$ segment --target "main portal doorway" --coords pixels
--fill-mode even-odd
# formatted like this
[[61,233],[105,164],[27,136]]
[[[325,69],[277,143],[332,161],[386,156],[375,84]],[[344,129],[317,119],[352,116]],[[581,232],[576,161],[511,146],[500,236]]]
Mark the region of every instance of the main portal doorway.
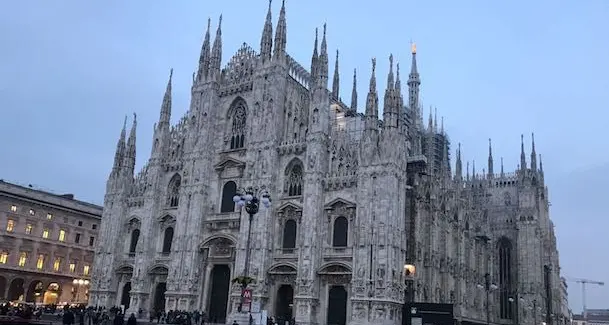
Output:
[[230,267],[227,265],[215,265],[212,270],[210,280],[211,286],[209,298],[208,318],[210,323],[226,323],[227,310],[230,286]]
[[327,319],[327,325],[346,325],[347,313],[347,292],[344,286],[340,285],[335,285],[330,287],[328,298]]

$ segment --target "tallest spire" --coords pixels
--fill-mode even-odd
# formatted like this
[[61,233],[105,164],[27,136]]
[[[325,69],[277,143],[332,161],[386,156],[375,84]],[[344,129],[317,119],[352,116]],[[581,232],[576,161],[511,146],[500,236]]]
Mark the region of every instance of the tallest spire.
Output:
[[269,0],[269,4],[265,22],[261,39],[261,43],[260,56],[263,62],[270,61],[271,57],[273,41],[272,39],[273,35],[272,30],[273,29],[272,24],[272,15],[271,10],[272,0]]
[[488,158],[488,177],[489,179],[493,178],[494,172],[494,168],[492,152],[492,143],[490,137],[489,140],[489,146],[488,151],[489,149]]
[[205,34],[204,41],[202,47],[199,61],[199,65],[197,73],[197,80],[201,80],[206,78],[208,74],[211,56],[210,36],[211,18],[208,18],[207,30]]
[[532,141],[531,162],[531,169],[532,171],[536,171],[537,169],[537,156],[535,146],[535,142],[534,133],[532,133],[531,136]]
[[274,50],[274,59],[280,59],[284,58],[286,54],[287,34],[286,9],[285,11],[285,0],[283,0],[275,35],[275,39],[274,43],[275,45]]
[[169,79],[166,87],[166,91],[164,95],[160,114],[159,123],[159,127],[164,125],[169,126],[170,122],[171,113],[172,107],[172,81],[173,69],[171,69]]
[[327,88],[328,82],[328,57],[326,33],[327,29],[327,26],[324,22],[323,29],[323,34],[321,44],[319,59],[318,65],[319,71],[318,69],[319,79],[319,85]]
[[214,42],[212,50],[210,68],[210,74],[213,75],[219,76],[220,72],[222,56],[222,32],[221,28],[222,20],[222,15],[220,15],[218,25]]
[[113,169],[113,173],[118,173],[123,164],[124,155],[125,155],[126,128],[127,120],[127,116],[125,116],[124,122],[116,148],[114,164]]
[[423,116],[420,110],[419,95],[420,84],[421,84],[417,66],[416,51],[416,47],[415,43],[412,43],[411,48],[412,58],[411,69],[407,83],[409,88],[409,92],[408,105],[412,113],[413,117],[412,117],[414,124],[415,128],[420,130],[422,127],[422,120]]

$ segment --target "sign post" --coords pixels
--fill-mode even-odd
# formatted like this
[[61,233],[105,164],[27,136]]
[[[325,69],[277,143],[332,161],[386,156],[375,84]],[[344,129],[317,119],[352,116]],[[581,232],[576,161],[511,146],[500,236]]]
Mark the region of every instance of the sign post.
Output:
[[244,289],[242,293],[243,299],[243,303],[242,310],[246,312],[250,312],[251,310],[252,294],[252,290],[250,289]]

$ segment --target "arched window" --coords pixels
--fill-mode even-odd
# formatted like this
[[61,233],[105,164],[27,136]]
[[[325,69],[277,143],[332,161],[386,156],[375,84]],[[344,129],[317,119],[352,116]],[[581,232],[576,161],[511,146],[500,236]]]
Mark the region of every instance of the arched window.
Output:
[[342,217],[338,217],[334,220],[333,229],[333,234],[332,247],[347,247],[348,229],[348,222],[346,218],[341,216]]
[[169,253],[171,250],[174,232],[174,231],[173,227],[167,227],[164,232],[163,243],[162,249],[162,253]]
[[179,197],[181,182],[181,178],[179,174],[175,174],[172,178],[169,183],[167,194],[167,200],[166,205],[169,207],[177,207],[179,204]]
[[230,181],[224,184],[222,193],[221,206],[220,213],[234,212],[235,208],[234,209],[235,204],[233,198],[237,192],[237,186],[234,181]]
[[292,219],[288,219],[285,223],[283,231],[283,239],[282,248],[287,252],[291,252],[296,246],[297,225],[296,221]]
[[500,301],[500,319],[513,319],[513,309],[512,302],[510,302],[511,295],[513,294],[512,289],[512,245],[509,239],[504,237],[499,240],[498,245],[499,279]]
[[302,196],[303,180],[303,166],[301,161],[297,159],[293,159],[288,165],[285,172],[285,190],[288,196]]
[[131,239],[129,249],[129,253],[135,253],[137,246],[140,234],[140,230],[138,229],[134,229],[131,234]]
[[236,149],[243,148],[244,146],[246,130],[246,126],[247,112],[245,103],[243,100],[239,100],[235,102],[229,111],[229,118],[231,125],[231,140],[230,149]]

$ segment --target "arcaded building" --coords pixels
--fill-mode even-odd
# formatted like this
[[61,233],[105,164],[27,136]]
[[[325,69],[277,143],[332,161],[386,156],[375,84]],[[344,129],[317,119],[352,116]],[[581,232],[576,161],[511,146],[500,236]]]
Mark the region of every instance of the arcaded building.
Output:
[[74,199],[72,194],[59,195],[36,189],[31,186],[24,186],[13,184],[0,180],[0,300],[31,302],[48,304],[71,303],[85,303],[88,299],[88,290],[99,226],[101,221],[102,207]]

